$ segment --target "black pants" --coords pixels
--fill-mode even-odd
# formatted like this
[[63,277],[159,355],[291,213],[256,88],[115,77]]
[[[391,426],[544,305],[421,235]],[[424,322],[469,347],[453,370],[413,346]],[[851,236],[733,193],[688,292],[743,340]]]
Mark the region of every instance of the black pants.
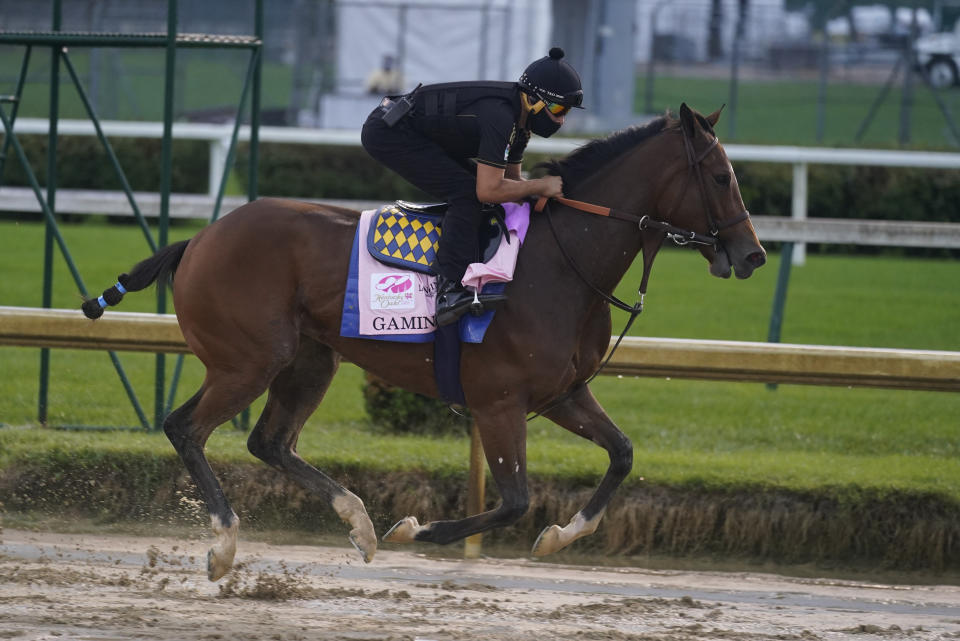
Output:
[[382,112],[378,106],[370,115],[363,126],[361,135],[362,145],[371,156],[432,197],[449,203],[449,208],[443,219],[442,236],[437,258],[437,272],[449,280],[460,281],[468,265],[478,261],[478,230],[482,219],[481,205],[476,196],[476,176],[467,161],[460,161],[448,155],[442,147],[414,129],[408,117],[389,127],[382,121]]

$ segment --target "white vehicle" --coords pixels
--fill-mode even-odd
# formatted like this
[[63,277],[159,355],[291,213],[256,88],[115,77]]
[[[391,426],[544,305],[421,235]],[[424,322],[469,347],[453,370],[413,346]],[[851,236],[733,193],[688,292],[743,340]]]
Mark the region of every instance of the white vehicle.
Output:
[[932,86],[936,88],[943,88],[960,84],[960,25],[959,19],[953,32],[942,32],[930,34],[919,38],[915,41],[915,48],[917,67],[925,71]]

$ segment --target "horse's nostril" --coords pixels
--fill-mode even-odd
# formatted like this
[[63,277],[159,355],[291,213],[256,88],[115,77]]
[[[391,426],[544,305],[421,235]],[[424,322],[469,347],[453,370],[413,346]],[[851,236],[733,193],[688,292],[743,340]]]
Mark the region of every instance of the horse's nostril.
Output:
[[747,255],[747,261],[756,268],[758,268],[765,264],[766,260],[766,255],[762,252],[755,252]]

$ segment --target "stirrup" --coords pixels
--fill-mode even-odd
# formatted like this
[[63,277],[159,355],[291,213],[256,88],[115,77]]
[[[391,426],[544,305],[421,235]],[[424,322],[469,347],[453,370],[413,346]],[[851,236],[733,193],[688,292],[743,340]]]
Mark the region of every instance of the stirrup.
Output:
[[485,310],[483,304],[479,298],[479,292],[475,287],[473,292],[474,296],[473,300],[470,305],[469,308],[470,313],[474,316],[478,316],[482,315]]
[[501,293],[497,294],[491,293],[483,294],[474,289],[474,298],[469,307],[471,314],[475,316],[479,316],[500,304],[508,300],[507,296]]

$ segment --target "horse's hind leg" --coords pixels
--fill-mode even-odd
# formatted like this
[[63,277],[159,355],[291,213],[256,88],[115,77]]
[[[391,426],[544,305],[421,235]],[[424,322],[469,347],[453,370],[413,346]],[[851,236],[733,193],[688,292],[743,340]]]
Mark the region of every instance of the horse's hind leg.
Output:
[[268,376],[245,376],[237,369],[228,373],[209,369],[201,390],[183,405],[172,412],[164,422],[164,430],[200,491],[211,518],[211,526],[217,539],[208,553],[208,578],[212,581],[218,580],[231,568],[235,554],[239,520],[229,504],[204,454],[204,445],[215,428],[233,417],[251,403],[265,389]]
[[632,467],[633,450],[631,442],[607,416],[595,399],[587,386],[582,386],[566,401],[546,412],[545,416],[566,429],[592,441],[607,450],[610,461],[608,469],[596,491],[586,505],[571,520],[566,526],[551,525],[543,530],[535,544],[532,552],[534,556],[543,556],[560,550],[578,538],[591,534],[595,531],[612,495],[629,473]]
[[339,357],[330,347],[303,336],[294,361],[278,373],[270,385],[268,399],[262,414],[248,439],[248,447],[251,453],[273,466],[285,472],[302,486],[325,497],[340,517],[352,526],[349,538],[367,563],[372,560],[377,546],[376,534],[362,501],[356,496],[301,458],[296,451],[298,436],[305,422],[320,403],[338,367]]
[[480,432],[483,448],[491,474],[501,496],[501,503],[493,510],[458,520],[436,521],[420,525],[415,517],[407,517],[396,524],[384,537],[384,541],[401,543],[416,541],[446,544],[480,532],[512,524],[525,514],[529,506],[529,499],[526,475],[526,423],[523,408],[510,407],[491,411],[471,410]]

